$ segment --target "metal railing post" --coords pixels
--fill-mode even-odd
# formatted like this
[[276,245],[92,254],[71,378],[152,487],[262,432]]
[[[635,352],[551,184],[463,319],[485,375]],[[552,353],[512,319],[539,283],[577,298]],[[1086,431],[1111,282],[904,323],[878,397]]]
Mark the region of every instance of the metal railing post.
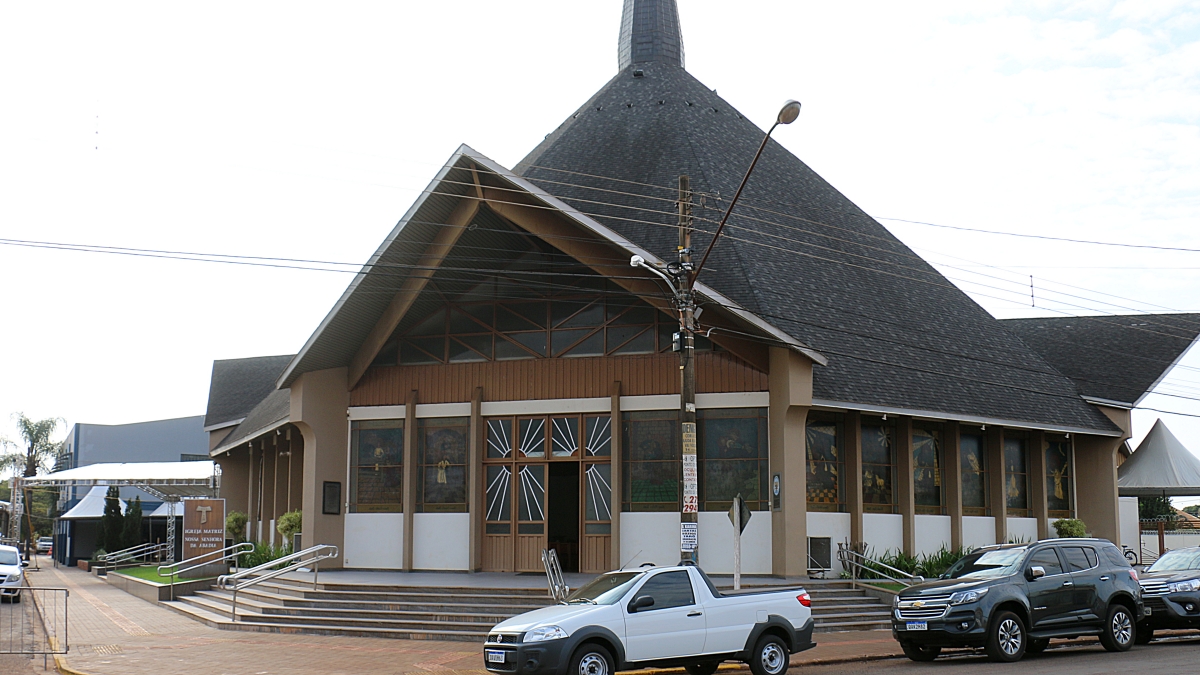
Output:
[[232,591],[231,621],[236,623],[237,619],[236,612],[237,596],[238,590],[236,586],[235,586]]
[[318,585],[319,563],[319,559],[314,563],[313,570],[314,577],[313,580],[313,590],[316,591]]

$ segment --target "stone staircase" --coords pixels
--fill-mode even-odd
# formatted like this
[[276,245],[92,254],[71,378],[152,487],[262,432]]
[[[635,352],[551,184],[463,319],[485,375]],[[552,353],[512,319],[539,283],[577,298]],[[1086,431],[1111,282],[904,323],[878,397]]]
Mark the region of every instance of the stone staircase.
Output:
[[[238,593],[237,622],[231,621],[232,593],[218,589],[205,590],[162,605],[213,627],[236,630],[482,642],[491,627],[509,617],[550,604],[546,590],[473,587],[440,587],[322,583],[314,590],[311,583],[281,578],[261,583]],[[843,581],[811,580],[803,584],[813,598],[812,608],[818,631],[865,630],[888,627],[888,605]]]

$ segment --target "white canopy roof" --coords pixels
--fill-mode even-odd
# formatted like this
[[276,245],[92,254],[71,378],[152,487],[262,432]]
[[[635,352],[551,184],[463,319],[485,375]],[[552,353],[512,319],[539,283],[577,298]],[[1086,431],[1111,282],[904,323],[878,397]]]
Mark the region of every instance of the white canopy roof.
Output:
[[1200,459],[1189,451],[1169,430],[1159,418],[1135,451],[1118,469],[1118,487],[1120,496],[1200,496]]
[[190,462],[160,462],[95,464],[39,476],[19,479],[26,484],[56,487],[127,486],[137,487],[166,500],[173,500],[185,497],[211,496],[219,486],[220,469],[214,462],[206,460]]
[[[103,486],[96,486],[91,488],[85,496],[73,507],[59,518],[64,520],[101,518],[104,511],[107,488]],[[119,500],[123,514],[128,506],[125,500]]]
[[[163,502],[153,511],[147,514],[146,517],[156,518],[159,517],[165,518],[169,516],[170,502]],[[175,514],[177,518],[183,515],[183,509],[177,505],[175,508]]]

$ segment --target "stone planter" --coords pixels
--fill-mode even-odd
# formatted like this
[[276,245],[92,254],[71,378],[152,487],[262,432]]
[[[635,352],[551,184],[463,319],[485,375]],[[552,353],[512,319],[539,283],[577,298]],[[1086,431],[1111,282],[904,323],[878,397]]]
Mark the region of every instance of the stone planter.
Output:
[[[172,600],[172,589],[169,583],[159,584],[130,576],[114,571],[106,576],[106,582],[136,596],[151,602],[160,602]],[[194,594],[201,590],[209,590],[216,580],[210,578],[202,580],[178,581],[174,584],[173,596],[177,597]]]

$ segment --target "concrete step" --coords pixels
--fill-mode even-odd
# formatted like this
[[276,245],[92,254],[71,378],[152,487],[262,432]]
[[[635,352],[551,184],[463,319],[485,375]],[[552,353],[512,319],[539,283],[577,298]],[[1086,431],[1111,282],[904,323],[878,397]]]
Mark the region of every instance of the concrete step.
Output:
[[462,612],[512,616],[541,607],[546,605],[480,604],[454,603],[442,604],[380,602],[364,600],[345,601],[337,600],[311,600],[268,593],[256,592],[253,587],[239,592],[239,600],[246,598],[274,606],[301,610],[316,611],[324,609],[359,610],[374,611],[410,611],[432,613],[448,613]]
[[313,590],[287,585],[274,584],[270,582],[264,582],[253,587],[261,592],[272,592],[278,595],[314,600],[350,601],[361,600],[399,604],[406,603],[463,604],[502,604],[535,608],[551,604],[551,599],[545,595],[535,596],[524,594],[475,593],[467,589],[448,589],[444,592],[434,589],[424,589],[420,592],[406,592],[351,590]]
[[[547,587],[525,588],[469,586],[453,586],[437,587],[410,585],[364,584],[341,582],[318,582],[317,590],[344,591],[358,591],[380,593],[426,593],[433,592],[451,594],[493,595],[539,597],[548,597]],[[261,584],[282,585],[312,590],[312,582],[299,579],[277,577]]]
[[844,621],[823,623],[819,623],[814,626],[814,632],[820,632],[860,631],[883,630],[887,630],[891,628],[890,621],[878,621],[864,620],[862,621]]
[[[244,593],[239,593],[238,606],[265,616],[317,616],[350,620],[396,619],[400,620],[444,623],[453,622],[485,624],[489,627],[516,615],[512,612],[487,613],[479,612],[427,612],[402,609],[346,609],[323,606],[314,608],[302,608],[288,607],[270,603],[263,603],[251,598],[244,598]],[[193,596],[214,604],[221,605],[227,609],[233,603],[231,594],[214,591],[203,591]]]

